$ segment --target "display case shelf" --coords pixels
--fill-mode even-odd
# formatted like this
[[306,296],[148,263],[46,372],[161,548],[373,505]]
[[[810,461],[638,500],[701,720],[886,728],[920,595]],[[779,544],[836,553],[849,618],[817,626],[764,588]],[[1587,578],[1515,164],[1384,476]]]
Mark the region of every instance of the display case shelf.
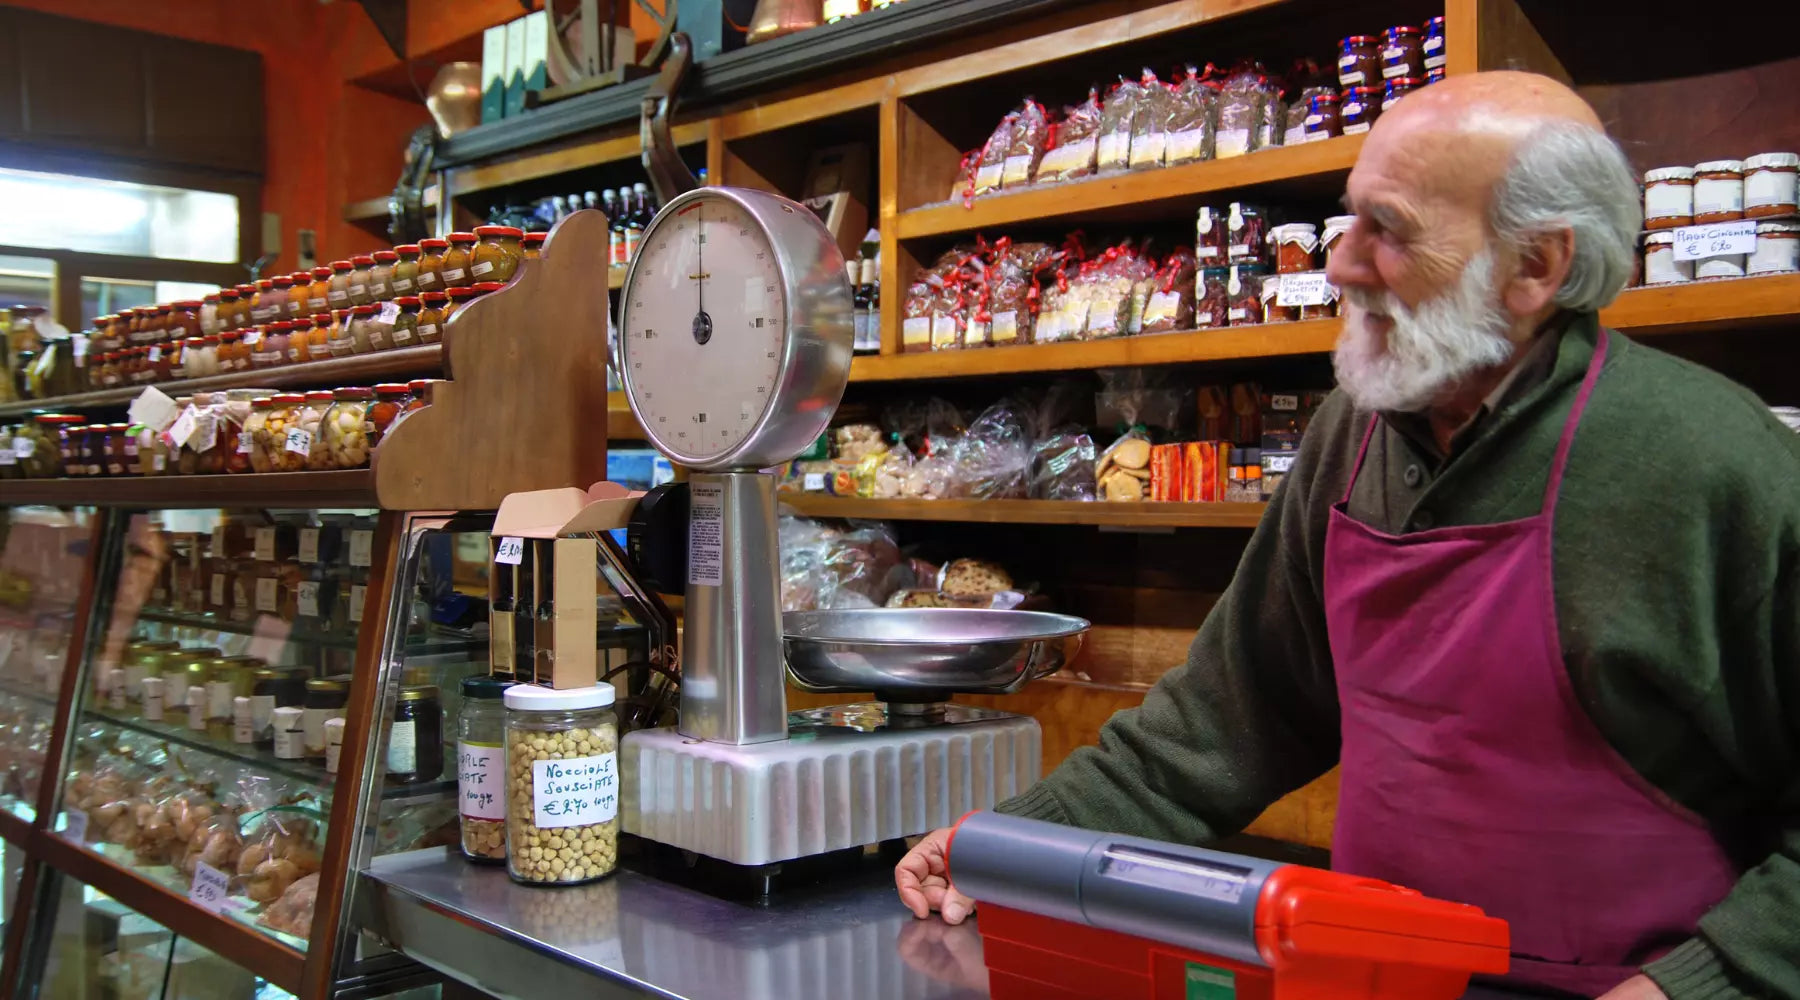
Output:
[[105,507],[178,508],[260,507],[264,508],[377,507],[373,477],[368,469],[330,471],[245,474],[25,480],[0,482],[0,502],[13,504],[89,505]]
[[[146,608],[137,613],[138,620],[220,633],[271,638],[306,645],[355,650],[358,641],[355,632],[325,633],[297,628],[285,620],[275,619],[275,630],[264,629],[255,620],[241,622],[200,614],[182,613],[164,609]],[[488,647],[486,638],[435,635],[427,633],[419,636],[409,636],[405,647],[408,655],[423,656],[484,653]]]
[[11,680],[0,680],[0,695],[24,700],[48,706],[53,708],[58,702],[58,697],[56,693],[37,690]]
[[870,499],[809,494],[782,494],[779,500],[800,514],[816,517],[896,520],[920,520],[1023,524],[1104,526],[1136,528],[1204,527],[1209,528],[1253,528],[1260,522],[1267,505],[1260,503],[1129,503],[1004,499],[980,500],[950,499]]

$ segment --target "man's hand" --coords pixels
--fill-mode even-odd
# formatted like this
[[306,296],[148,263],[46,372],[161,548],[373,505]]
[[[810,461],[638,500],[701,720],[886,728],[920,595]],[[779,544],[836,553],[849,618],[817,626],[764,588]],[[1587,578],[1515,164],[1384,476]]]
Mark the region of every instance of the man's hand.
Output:
[[947,853],[951,828],[942,828],[925,835],[896,866],[895,875],[897,889],[902,902],[920,919],[927,918],[932,911],[938,911],[946,923],[954,925],[962,922],[975,909],[975,901],[957,891],[948,880]]
[[1638,975],[1628,980],[1604,994],[1599,1000],[1668,1000],[1665,994],[1648,976]]

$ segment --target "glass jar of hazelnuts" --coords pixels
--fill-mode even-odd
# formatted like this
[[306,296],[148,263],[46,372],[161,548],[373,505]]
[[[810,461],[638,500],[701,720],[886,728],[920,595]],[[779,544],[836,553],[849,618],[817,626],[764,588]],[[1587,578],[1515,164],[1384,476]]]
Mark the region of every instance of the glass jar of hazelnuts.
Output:
[[506,688],[503,699],[506,710],[507,868],[514,881],[532,885],[569,885],[592,881],[610,873],[616,866],[620,791],[617,764],[618,737],[613,688],[607,685],[558,690],[528,683]]

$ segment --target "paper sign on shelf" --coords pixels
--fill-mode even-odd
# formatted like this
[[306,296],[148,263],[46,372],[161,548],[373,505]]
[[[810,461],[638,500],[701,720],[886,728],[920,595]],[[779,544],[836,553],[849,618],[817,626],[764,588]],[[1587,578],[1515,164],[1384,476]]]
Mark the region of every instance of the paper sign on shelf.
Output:
[[1326,305],[1331,287],[1324,272],[1302,272],[1280,274],[1276,303],[1282,307]]
[[373,532],[366,530],[357,530],[350,532],[349,551],[349,565],[353,567],[370,567],[372,563],[372,540]]
[[229,877],[216,868],[202,861],[196,861],[194,876],[189,893],[189,901],[206,912],[219,913],[225,909],[229,898]]
[[497,564],[518,565],[522,564],[523,542],[522,537],[502,537],[497,546],[494,560]]
[[254,558],[259,561],[270,562],[275,561],[276,543],[276,529],[272,527],[259,527],[254,530]]
[[183,409],[167,430],[165,437],[170,447],[178,449],[185,445],[193,435],[199,424],[199,415],[195,408],[191,405]]
[[1756,242],[1756,223],[1753,219],[1674,228],[1674,254],[1676,260],[1692,261],[1720,256],[1745,255],[1755,252]]
[[179,407],[173,399],[154,387],[148,387],[134,399],[127,409],[130,423],[143,424],[155,432],[160,432],[174,422],[179,412]]

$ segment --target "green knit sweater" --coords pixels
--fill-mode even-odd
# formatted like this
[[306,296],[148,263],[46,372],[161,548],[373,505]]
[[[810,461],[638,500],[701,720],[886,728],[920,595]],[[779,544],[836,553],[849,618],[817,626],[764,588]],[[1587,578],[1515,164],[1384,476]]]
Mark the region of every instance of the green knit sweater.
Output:
[[[1698,936],[1645,969],[1673,1000],[1771,996],[1800,1000],[1800,437],[1777,422],[1758,398],[1716,374],[1616,335],[1574,443],[1557,510],[1552,571],[1561,641],[1576,692],[1607,739],[1648,781],[1726,831],[1747,867],[1733,891],[1703,918]],[[1196,844],[1238,831],[1275,800],[1334,766],[1340,750],[1339,710],[1321,597],[1327,511],[1344,493],[1368,416],[1334,393],[1313,420],[1297,462],[1247,546],[1231,585],[1201,627],[1184,664],[1166,673],[1136,709],[1117,714],[1102,728],[1098,745],[1076,750],[1056,771],[1000,810],[1080,826]],[[1542,371],[1515,387],[1441,456],[1416,430],[1383,419],[1349,504],[1352,517],[1389,532],[1502,522],[1537,513],[1557,440],[1596,344],[1598,322],[1589,314],[1570,318]]]

